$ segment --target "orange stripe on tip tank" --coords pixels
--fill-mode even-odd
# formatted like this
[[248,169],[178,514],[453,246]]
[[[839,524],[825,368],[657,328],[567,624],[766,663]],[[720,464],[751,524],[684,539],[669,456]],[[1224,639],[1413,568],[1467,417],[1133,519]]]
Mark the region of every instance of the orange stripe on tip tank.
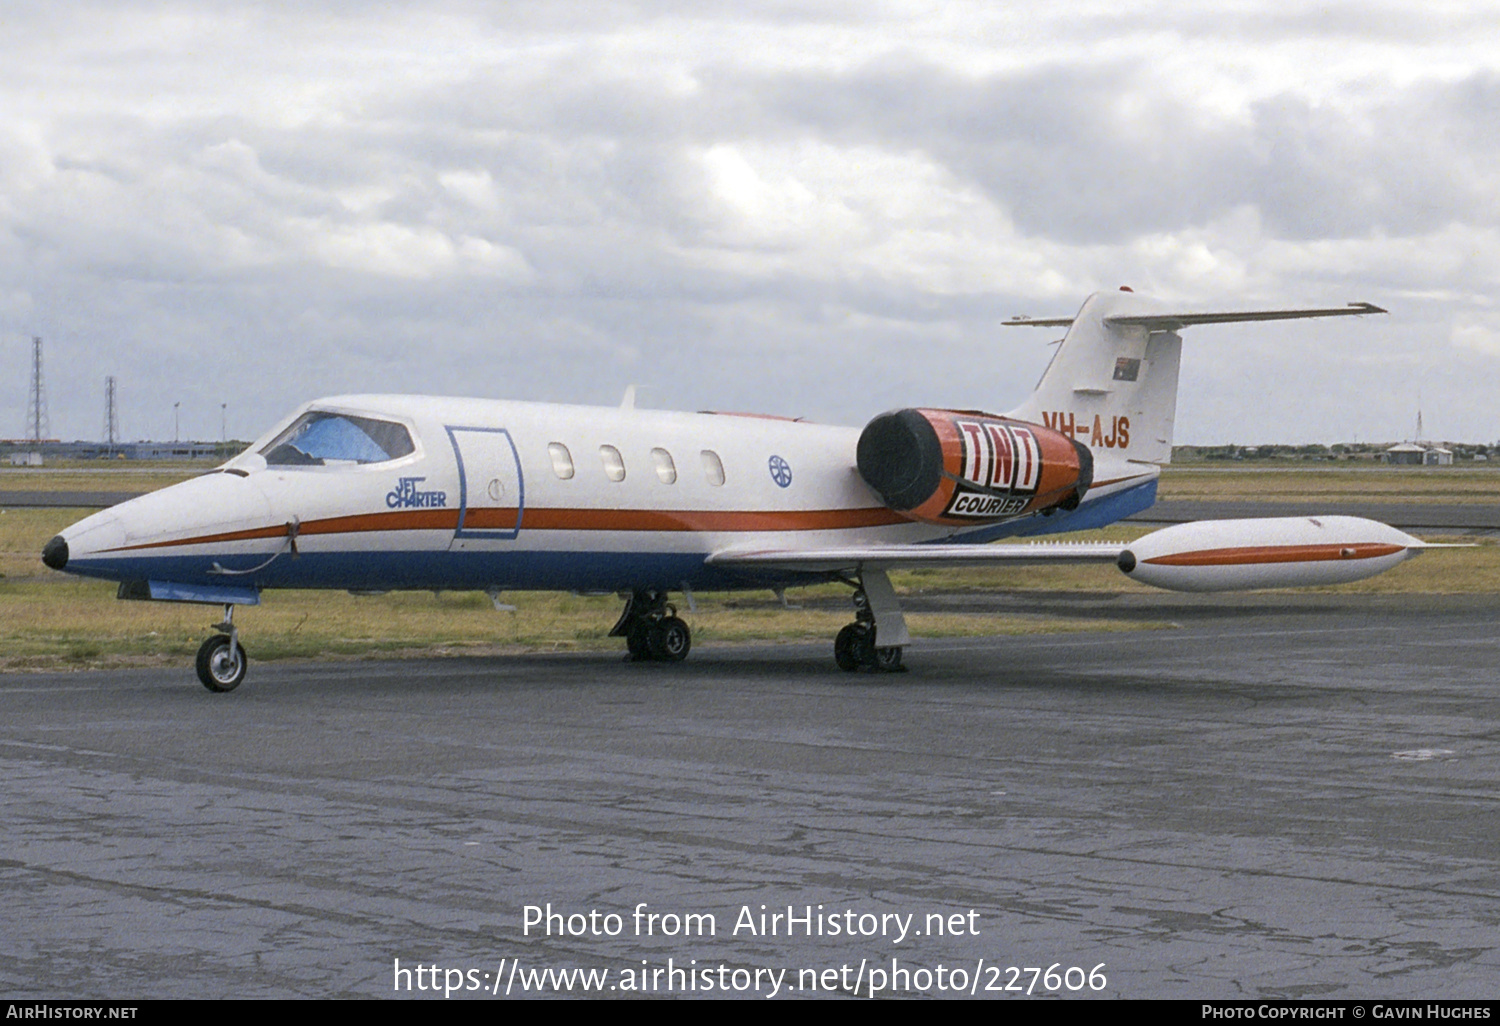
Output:
[[1376,558],[1404,551],[1404,546],[1385,543],[1362,543],[1350,545],[1329,544],[1243,547],[1203,550],[1159,556],[1141,561],[1147,564],[1169,566],[1221,566],[1327,561]]

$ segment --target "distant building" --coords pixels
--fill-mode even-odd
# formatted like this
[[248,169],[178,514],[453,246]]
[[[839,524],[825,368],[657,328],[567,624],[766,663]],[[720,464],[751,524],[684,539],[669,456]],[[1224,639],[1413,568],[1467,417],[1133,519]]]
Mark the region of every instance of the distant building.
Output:
[[[97,459],[152,460],[221,460],[229,458],[244,450],[246,443],[238,442],[219,443],[211,442],[117,442],[112,445],[104,442],[79,441],[73,442],[47,441],[40,444],[17,441],[8,443],[0,440],[0,453],[14,445],[6,459],[13,465],[41,465],[42,458],[86,460]],[[16,463],[17,456],[35,455],[36,463]]]
[[125,459],[162,460],[179,459],[206,459],[221,458],[222,447],[217,443],[207,442],[136,442],[132,443],[117,443],[111,448],[102,443],[80,444],[79,458],[94,458],[107,456],[113,453],[122,454]]
[[1426,451],[1424,447],[1411,442],[1405,442],[1388,448],[1385,452],[1385,459],[1387,463],[1398,465],[1424,465]]
[[1410,442],[1406,442],[1391,447],[1385,450],[1385,462],[1395,465],[1431,466],[1445,466],[1452,465],[1454,458],[1453,451],[1439,446],[1424,445]]

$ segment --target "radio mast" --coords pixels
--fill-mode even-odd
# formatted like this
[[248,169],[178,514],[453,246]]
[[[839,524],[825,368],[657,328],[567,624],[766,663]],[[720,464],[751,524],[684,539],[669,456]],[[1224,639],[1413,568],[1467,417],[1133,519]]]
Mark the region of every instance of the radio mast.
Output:
[[106,376],[104,434],[108,450],[111,455],[118,441],[119,431],[116,400],[116,378],[112,376]]
[[34,336],[32,340],[33,346],[33,367],[28,398],[27,421],[26,427],[28,440],[40,442],[48,437],[50,429],[46,407],[46,400],[42,367],[43,346],[42,337]]

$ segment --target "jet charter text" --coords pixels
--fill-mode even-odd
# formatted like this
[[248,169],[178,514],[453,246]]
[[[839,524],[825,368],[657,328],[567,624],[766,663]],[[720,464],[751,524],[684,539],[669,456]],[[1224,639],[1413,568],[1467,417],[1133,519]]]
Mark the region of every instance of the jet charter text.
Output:
[[[852,909],[828,910],[824,905],[774,907],[741,905],[728,935],[736,937],[880,937],[897,945],[914,936],[980,936],[978,911],[924,914],[919,923],[917,913],[861,912]],[[554,911],[552,904],[523,906],[523,935],[617,937],[628,931],[635,936],[718,937],[719,917],[713,913],[656,912],[642,901],[629,916],[592,909],[586,913]]]

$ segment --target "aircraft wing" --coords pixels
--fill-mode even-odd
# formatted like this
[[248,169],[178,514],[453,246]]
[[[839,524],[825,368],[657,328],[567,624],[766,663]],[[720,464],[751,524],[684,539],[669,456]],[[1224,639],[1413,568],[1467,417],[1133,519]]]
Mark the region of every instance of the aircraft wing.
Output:
[[[1277,310],[1133,314],[1124,314],[1104,317],[1104,323],[1111,327],[1140,326],[1152,331],[1172,331],[1195,325],[1208,324],[1382,314],[1388,311],[1368,303],[1352,303],[1345,307]],[[1072,325],[1073,318],[1015,318],[1002,322],[1004,326],[1033,326],[1056,327]]]
[[709,555],[707,562],[713,565],[818,572],[854,571],[925,567],[1115,563],[1127,546],[1123,543],[1064,543],[1001,544],[935,544],[876,546],[853,546],[816,549],[724,550]]

